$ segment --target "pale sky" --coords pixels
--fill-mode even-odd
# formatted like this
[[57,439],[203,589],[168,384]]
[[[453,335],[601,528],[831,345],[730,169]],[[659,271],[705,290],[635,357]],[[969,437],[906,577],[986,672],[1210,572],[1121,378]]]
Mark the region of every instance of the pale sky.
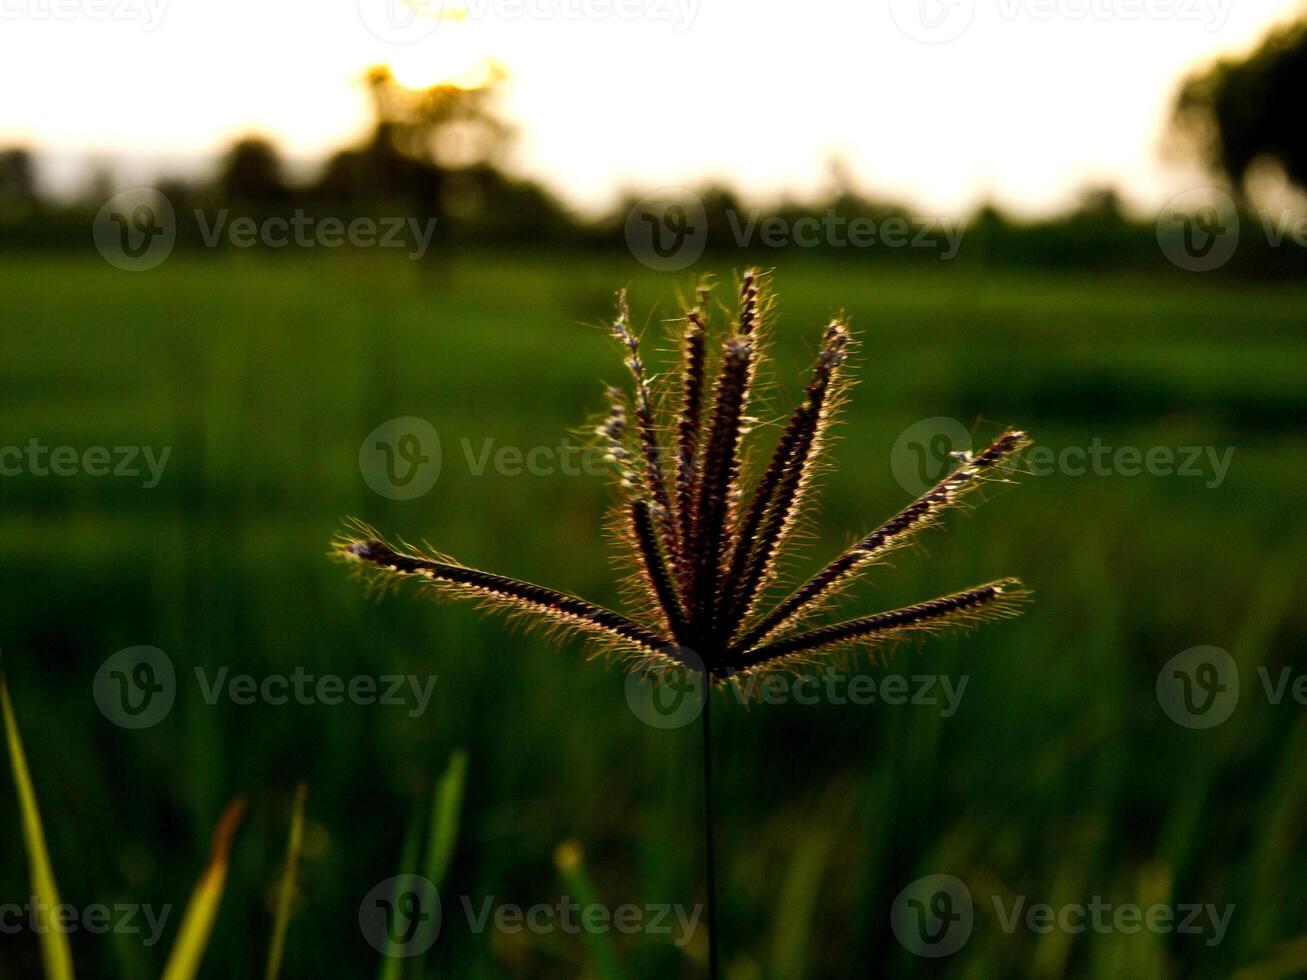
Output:
[[522,130],[514,167],[548,182],[574,204],[601,207],[624,187],[650,188],[722,178],[760,196],[819,190],[832,155],[845,159],[863,190],[906,199],[926,213],[955,214],[988,197],[1025,213],[1059,209],[1087,184],[1112,182],[1144,208],[1193,181],[1160,152],[1164,125],[1176,86],[1187,70],[1219,53],[1246,49],[1271,25],[1302,9],[1300,0],[802,0],[445,0],[375,0],[0,0],[0,144],[24,142],[60,161],[137,159],[151,169],[161,160],[192,166],[250,131],[269,135],[294,159],[313,160],[363,133],[369,112],[359,79],[368,65],[386,62],[407,82],[438,82],[492,56],[511,72],[503,108]]

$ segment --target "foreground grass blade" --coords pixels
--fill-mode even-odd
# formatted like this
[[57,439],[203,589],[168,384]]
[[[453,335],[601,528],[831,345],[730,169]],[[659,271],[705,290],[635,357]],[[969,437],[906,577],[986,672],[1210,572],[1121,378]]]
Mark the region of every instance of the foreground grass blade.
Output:
[[163,975],[163,980],[191,980],[196,974],[205,951],[223,894],[233,837],[244,810],[244,799],[239,797],[230,803],[224,811],[213,834],[210,863],[193,892],[175,944]]
[[[21,812],[24,841],[31,870],[31,884],[33,896],[49,911],[61,904],[49,857],[37,803],[4,675],[0,671],[0,705],[3,711],[6,739]],[[39,918],[41,955],[47,980],[72,980],[74,975],[70,947],[65,933],[51,926],[48,911]]]
[[[397,875],[412,874],[420,858],[421,834],[421,818],[419,808],[415,807],[406,832],[400,860]],[[388,951],[382,958],[378,975],[379,980],[400,980],[403,974],[403,968],[406,961],[400,956],[401,950],[391,937]],[[398,899],[397,895],[392,897]]]
[[285,941],[295,889],[296,869],[302,842],[306,785],[300,782],[297,787],[293,805],[290,833],[284,869],[279,891],[272,939],[266,973],[266,980],[277,980],[283,958]]
[[[569,891],[572,901],[583,909],[599,904],[595,890],[585,870],[581,845],[576,840],[567,840],[555,848],[555,863]],[[583,913],[582,926],[596,975],[604,980],[620,980],[624,975],[620,969],[616,948],[610,931],[590,928]]]
[[[458,836],[467,764],[467,754],[460,749],[451,754],[449,765],[434,789],[427,841],[424,874],[438,890],[446,876]],[[424,954],[412,975],[427,976],[425,965],[428,954]],[[434,922],[426,921],[420,926],[425,934],[436,927]]]
[[427,858],[424,875],[439,889],[447,872],[457,838],[463,797],[467,760],[466,754],[460,750],[452,754],[448,767],[436,787],[433,799],[431,819],[427,844]]

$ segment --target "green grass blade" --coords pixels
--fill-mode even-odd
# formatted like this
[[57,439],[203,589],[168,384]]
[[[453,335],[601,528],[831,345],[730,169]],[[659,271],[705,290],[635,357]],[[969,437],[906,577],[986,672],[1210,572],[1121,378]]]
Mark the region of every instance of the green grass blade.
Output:
[[[582,909],[599,904],[595,890],[585,870],[583,852],[580,844],[572,839],[559,845],[555,850],[555,863],[570,893],[571,899]],[[621,980],[623,974],[620,968],[616,948],[610,931],[590,928],[583,913],[581,923],[596,974],[604,980]]]
[[163,980],[191,980],[196,974],[204,954],[221,901],[229,864],[231,844],[244,809],[244,800],[238,797],[227,806],[214,832],[210,863],[193,892],[177,938],[163,975]]
[[[401,875],[412,874],[419,861],[421,841],[421,824],[420,813],[416,807],[406,832],[397,874]],[[383,956],[378,976],[380,980],[398,980],[402,977],[405,960],[399,955],[399,951],[391,939],[390,944],[391,951]]]
[[[457,841],[464,791],[467,762],[466,752],[457,750],[452,753],[446,770],[435,787],[426,844],[426,859],[423,873],[439,890],[447,873]],[[414,975],[425,976],[425,953]],[[423,933],[437,927],[433,921],[426,921],[421,927]],[[420,944],[426,937],[414,941]]]
[[0,672],[0,706],[3,710],[7,744],[20,805],[24,840],[31,871],[31,885],[34,897],[44,905],[44,911],[38,909],[41,953],[47,980],[72,980],[74,975],[70,947],[65,933],[51,925],[48,919],[51,911],[61,904],[49,857],[37,803],[4,675]]
[[427,858],[424,874],[438,889],[446,875],[457,839],[463,798],[467,761],[466,754],[459,749],[452,754],[448,767],[436,787],[433,798],[431,820],[427,842]]
[[284,869],[280,885],[275,916],[273,933],[266,973],[266,980],[278,980],[284,952],[285,942],[295,889],[296,869],[302,843],[305,801],[307,786],[301,782],[297,787],[294,799],[289,839]]

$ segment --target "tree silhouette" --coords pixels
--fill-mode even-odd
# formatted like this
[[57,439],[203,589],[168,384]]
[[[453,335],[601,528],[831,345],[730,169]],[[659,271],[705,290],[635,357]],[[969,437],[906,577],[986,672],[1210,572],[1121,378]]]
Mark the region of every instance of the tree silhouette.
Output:
[[1244,189],[1251,165],[1262,158],[1278,161],[1290,181],[1307,189],[1307,133],[1302,124],[1302,98],[1307,89],[1307,19],[1276,29],[1245,59],[1224,59],[1187,79],[1174,106],[1174,120],[1180,131],[1195,141],[1208,162],[1236,187]]
[[7,214],[25,214],[35,207],[39,200],[35,179],[33,161],[30,153],[21,147],[0,151],[0,216]]
[[269,141],[259,137],[250,137],[238,140],[225,155],[217,182],[217,189],[225,202],[248,208],[263,209],[284,203],[289,193],[283,174],[281,161],[275,146]]

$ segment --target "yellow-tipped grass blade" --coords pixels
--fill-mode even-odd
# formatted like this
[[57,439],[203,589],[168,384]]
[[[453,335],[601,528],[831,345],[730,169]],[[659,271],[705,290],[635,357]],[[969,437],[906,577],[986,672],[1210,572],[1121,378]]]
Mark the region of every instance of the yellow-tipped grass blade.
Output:
[[213,834],[210,863],[193,892],[175,944],[163,975],[163,980],[191,980],[196,974],[206,948],[221,901],[228,869],[232,840],[244,810],[244,799],[239,797],[226,807]]
[[33,895],[41,905],[37,910],[41,953],[47,980],[71,980],[74,976],[70,949],[66,934],[49,922],[51,912],[61,904],[48,853],[38,807],[17,725],[4,676],[0,672],[0,706],[3,712],[7,745],[19,800],[25,846],[29,860]]
[[297,785],[293,806],[290,833],[284,870],[279,889],[272,939],[266,973],[266,980],[277,980],[283,958],[286,935],[294,897],[297,864],[302,842],[306,788],[304,782]]

